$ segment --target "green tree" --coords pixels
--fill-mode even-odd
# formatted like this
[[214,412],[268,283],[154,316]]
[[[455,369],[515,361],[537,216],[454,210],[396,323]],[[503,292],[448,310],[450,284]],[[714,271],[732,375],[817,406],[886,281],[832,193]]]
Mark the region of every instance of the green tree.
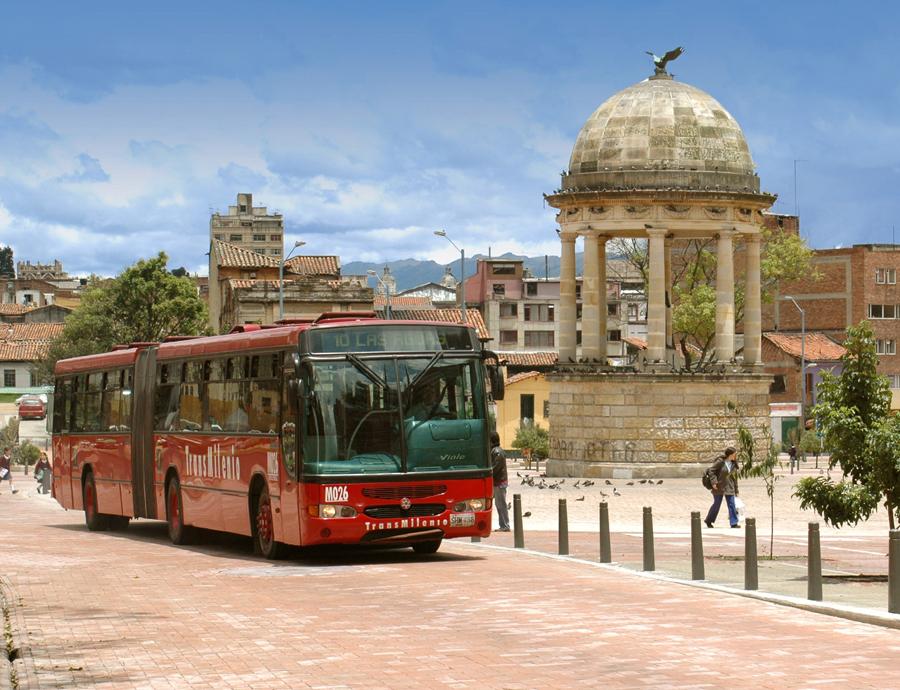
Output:
[[19,419],[16,417],[11,417],[6,426],[0,429],[0,451],[5,447],[13,448],[18,443],[19,433]]
[[754,439],[749,430],[743,425],[738,425],[738,460],[741,466],[738,476],[740,478],[761,478],[765,484],[767,496],[770,500],[770,535],[769,558],[774,559],[774,496],[775,486],[780,477],[775,470],[782,466],[778,459],[778,448],[773,439],[769,436],[768,451],[762,458],[756,458]]
[[839,465],[844,477],[835,483],[829,476],[807,477],[798,483],[795,493],[804,508],[812,508],[833,526],[853,525],[870,517],[882,501],[888,512],[890,528],[894,529],[900,501],[900,418],[890,415],[890,393],[887,379],[877,374],[878,361],[874,334],[869,324],[864,321],[857,326],[848,328],[842,372],[838,377],[824,372],[818,388],[818,403],[812,411],[825,446],[830,452],[829,469]]
[[41,450],[38,447],[27,441],[26,441],[16,448],[14,455],[14,460],[20,464],[25,465],[25,474],[28,474],[28,468],[36,463],[40,457]]
[[66,320],[65,326],[59,337],[51,343],[46,357],[34,367],[35,376],[42,382],[52,382],[53,368],[59,359],[107,351],[115,344],[137,342],[157,342],[173,335],[195,335],[207,332],[207,310],[190,278],[173,276],[166,268],[167,256],[161,251],[156,257],[139,261],[112,280],[92,279],[82,297],[81,304]]
[[823,444],[820,436],[815,429],[809,429],[802,433],[798,446],[799,450],[805,453],[810,453],[815,455],[817,462],[819,456],[823,450]]
[[12,248],[8,246],[4,246],[0,251],[0,277],[5,278],[15,278],[15,274],[14,257]]
[[549,431],[537,424],[527,424],[519,427],[512,445],[514,448],[521,449],[530,448],[534,457],[541,459],[549,457]]

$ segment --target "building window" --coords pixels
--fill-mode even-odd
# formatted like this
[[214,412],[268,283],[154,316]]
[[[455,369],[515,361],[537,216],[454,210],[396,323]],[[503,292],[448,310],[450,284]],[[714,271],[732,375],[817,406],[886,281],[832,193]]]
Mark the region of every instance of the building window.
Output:
[[550,404],[548,399],[543,401],[543,418],[548,419],[550,415]]
[[266,241],[266,235],[264,234],[254,234],[253,237],[253,241],[263,242]]
[[554,331],[526,331],[524,334],[524,345],[527,347],[554,347]]
[[224,240],[224,234],[222,233],[215,233],[214,235],[214,239],[219,240]]
[[232,242],[241,242],[243,236],[240,234],[230,234],[229,237],[229,241]]
[[896,341],[892,339],[876,339],[876,352],[880,355],[896,355]]
[[515,264],[500,263],[492,264],[492,275],[515,275]]
[[576,345],[581,345],[582,343],[582,331],[578,330],[577,332],[576,330]]
[[277,248],[272,248],[274,249],[270,249],[270,254],[273,255],[279,255],[281,254],[281,250]]
[[610,342],[616,342],[621,341],[621,330],[611,330],[607,331],[607,340]]
[[500,304],[500,318],[511,317],[517,317],[517,303],[509,302],[504,302]]
[[893,319],[897,318],[897,312],[896,305],[892,304],[885,305],[879,304],[870,304],[868,307],[868,318],[873,319]]
[[776,375],[773,377],[773,381],[770,385],[769,393],[772,394],[784,393],[786,389],[785,382],[785,375]]
[[581,299],[582,291],[581,289],[582,287],[580,283],[576,285],[576,300]]
[[505,285],[501,283],[497,283],[492,285],[493,294],[496,296],[505,296]]
[[516,330],[500,330],[500,345],[518,345],[518,334]]
[[607,303],[607,312],[608,316],[617,316],[619,312],[619,307],[618,303]]
[[282,240],[281,239],[281,235],[276,234],[272,234],[271,236],[270,234],[270,241],[274,241],[273,242]]
[[580,304],[576,304],[576,320],[580,320],[582,317],[582,313],[583,305],[579,303]]
[[524,320],[527,321],[553,322],[555,319],[555,312],[554,305],[550,304],[526,304],[524,307]]
[[4,383],[4,387],[16,387],[16,369],[4,369],[3,373]]
[[878,284],[896,284],[896,269],[892,268],[878,268],[876,271],[875,282]]
[[635,303],[629,303],[627,306],[627,317],[629,321],[637,321],[639,318],[639,305]]
[[520,394],[520,418],[522,425],[526,424],[533,423],[534,419],[534,394]]
[[247,211],[247,206],[245,205],[240,205],[240,212],[242,213],[246,213]]
[[526,296],[536,296],[538,292],[537,287],[538,287],[536,282],[530,282],[526,284]]
[[888,377],[889,383],[890,388],[895,389],[900,388],[900,374],[890,374],[886,376]]

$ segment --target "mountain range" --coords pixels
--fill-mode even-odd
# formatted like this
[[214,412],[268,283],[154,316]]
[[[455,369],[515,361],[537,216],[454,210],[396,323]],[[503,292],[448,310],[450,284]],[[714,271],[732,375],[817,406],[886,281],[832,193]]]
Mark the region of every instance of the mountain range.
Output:
[[[398,292],[429,282],[439,283],[448,266],[456,279],[460,277],[460,261],[456,261],[443,265],[431,260],[404,259],[379,263],[355,261],[344,264],[341,268],[342,275],[365,275],[368,270],[373,270],[381,276],[386,265],[396,280]],[[540,256],[532,257],[507,253],[502,255],[490,257],[481,254],[466,258],[465,271],[467,277],[475,274],[477,260],[489,258],[498,259],[524,259],[524,265],[535,278],[558,277],[560,273],[560,256]],[[583,253],[576,253],[576,273],[581,275],[583,262]]]

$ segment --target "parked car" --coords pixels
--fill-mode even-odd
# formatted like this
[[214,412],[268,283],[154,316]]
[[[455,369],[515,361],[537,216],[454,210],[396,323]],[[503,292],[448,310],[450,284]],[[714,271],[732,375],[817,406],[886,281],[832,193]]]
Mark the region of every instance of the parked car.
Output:
[[20,419],[36,419],[43,420],[46,416],[46,405],[40,397],[36,396],[26,396],[21,399],[18,406],[18,415]]

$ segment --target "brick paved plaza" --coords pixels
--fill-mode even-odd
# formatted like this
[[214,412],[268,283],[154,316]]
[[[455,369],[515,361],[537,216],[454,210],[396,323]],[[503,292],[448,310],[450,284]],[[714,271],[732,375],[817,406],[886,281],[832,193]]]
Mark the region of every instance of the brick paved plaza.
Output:
[[[13,663],[20,688],[561,688],[574,687],[783,688],[900,686],[900,631],[644,577],[625,568],[494,547],[512,544],[510,535],[496,535],[483,543],[446,543],[435,557],[418,557],[411,552],[307,554],[274,564],[251,556],[247,540],[211,535],[205,545],[183,548],[169,545],[162,522],[139,522],[124,533],[87,533],[80,513],[66,513],[48,497],[35,495],[29,488],[16,495],[0,494],[0,522],[5,536],[1,589],[19,659]],[[596,559],[594,535],[573,533],[573,554]],[[542,530],[528,532],[528,547],[553,552],[556,535]],[[628,560],[628,529],[614,534],[616,560]],[[659,488],[655,503],[678,502],[677,489]],[[725,530],[712,530],[721,539],[738,539]],[[720,543],[706,538],[708,557]]]

